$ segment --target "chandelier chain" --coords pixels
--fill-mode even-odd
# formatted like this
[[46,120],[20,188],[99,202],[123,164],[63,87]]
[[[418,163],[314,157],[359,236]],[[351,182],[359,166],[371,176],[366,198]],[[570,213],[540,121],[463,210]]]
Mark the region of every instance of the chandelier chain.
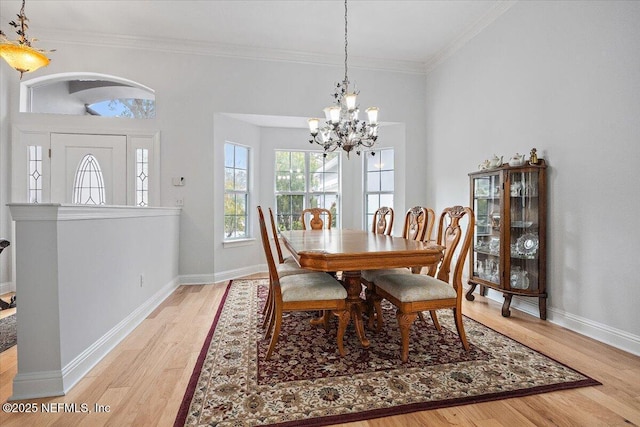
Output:
[[345,0],[345,76],[344,80],[348,82],[348,29],[348,21],[347,4],[347,0]]

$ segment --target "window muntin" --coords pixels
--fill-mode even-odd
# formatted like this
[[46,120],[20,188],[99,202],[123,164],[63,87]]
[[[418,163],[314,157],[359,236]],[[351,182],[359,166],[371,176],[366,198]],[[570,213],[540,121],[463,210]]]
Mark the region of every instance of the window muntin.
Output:
[[97,159],[91,154],[87,154],[80,162],[75,175],[73,193],[73,203],[87,205],[102,205],[106,204],[104,181],[100,166]]
[[286,151],[277,150],[275,154],[275,173],[276,213],[278,226],[280,230],[302,229],[300,218],[302,210],[306,208],[319,207],[329,209],[332,214],[332,228],[336,228],[339,223],[340,161],[339,153],[328,153],[326,157],[320,152]]
[[376,210],[382,206],[393,207],[394,195],[394,150],[391,148],[376,150],[376,156],[368,155],[364,156],[365,166],[365,198],[366,214],[364,228],[370,229]]
[[224,184],[225,191],[224,198],[224,240],[232,240],[250,237],[248,228],[249,220],[248,214],[249,196],[248,186],[249,172],[249,148],[233,143],[225,143],[224,148],[225,175]]

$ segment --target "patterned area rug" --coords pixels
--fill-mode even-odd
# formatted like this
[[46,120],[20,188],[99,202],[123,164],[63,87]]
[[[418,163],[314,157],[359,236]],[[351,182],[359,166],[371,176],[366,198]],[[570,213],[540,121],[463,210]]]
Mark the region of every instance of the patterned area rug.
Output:
[[411,331],[409,362],[404,365],[399,358],[399,335],[393,306],[384,304],[384,331],[378,334],[366,330],[372,346],[362,349],[351,324],[345,336],[346,358],[339,357],[335,340],[335,318],[329,333],[308,323],[314,313],[291,313],[284,319],[282,334],[270,361],[263,360],[269,344],[263,338],[261,309],[267,294],[267,280],[239,280],[230,285],[195,368],[175,423],[176,426],[252,426],[261,425],[296,426],[317,426],[361,420],[416,411],[534,394],[563,389],[601,384],[588,377],[468,318],[464,322],[471,349],[468,353],[462,349],[449,309],[438,311],[442,332],[436,331],[431,322],[415,324]]
[[17,315],[13,314],[1,319],[0,320],[0,352],[4,351],[17,344],[17,340],[16,321],[16,316]]

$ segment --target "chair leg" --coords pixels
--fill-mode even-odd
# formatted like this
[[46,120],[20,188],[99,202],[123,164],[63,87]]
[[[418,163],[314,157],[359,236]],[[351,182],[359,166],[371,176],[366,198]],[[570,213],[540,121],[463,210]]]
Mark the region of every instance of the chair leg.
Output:
[[464,329],[461,310],[458,307],[453,309],[457,331],[464,348],[468,352],[470,348],[466,338],[466,335]]
[[382,302],[382,297],[376,294],[374,297],[374,306],[376,314],[375,316],[376,318],[376,327],[375,331],[378,333],[382,331],[383,323],[383,312],[381,304]]
[[350,318],[350,312],[347,310],[340,311],[334,311],[333,313],[338,319],[337,344],[339,353],[341,356],[345,356],[344,344],[344,335],[346,331]]
[[[435,327],[438,331],[441,331],[441,327],[437,318],[436,312],[435,310],[431,310],[430,312],[430,316]],[[425,323],[427,323],[427,322],[424,316],[423,312],[418,312],[418,316],[420,320],[421,321]]]
[[271,286],[269,286],[268,294],[264,307],[263,306],[262,314],[265,315],[269,307],[270,302],[272,297]]
[[373,300],[373,290],[371,286],[364,282],[360,282],[365,286],[365,299],[366,313],[368,320],[368,327],[373,328],[374,309]]
[[266,355],[264,360],[269,360],[276,345],[278,341],[282,320],[282,311],[276,308],[275,322],[274,329],[272,333],[269,347]]
[[437,317],[436,310],[431,310],[430,313],[430,315],[435,327],[438,331],[441,331],[441,325],[440,325]]
[[275,317],[275,311],[276,309],[274,300],[272,300],[270,304],[270,309],[269,307],[268,313],[264,320],[267,324],[265,331],[264,339],[268,339],[273,330]]
[[323,322],[323,326],[325,330],[325,332],[328,332],[330,327],[330,318],[329,313],[325,310],[323,310],[322,313]]
[[366,305],[368,320],[367,327],[374,330],[374,320],[378,321],[375,330],[377,332],[381,332],[383,320],[382,315],[381,303],[382,299],[375,291],[375,285],[371,284],[366,284],[365,294],[366,298]]
[[273,314],[273,299],[271,294],[271,290],[270,290],[263,311],[264,316],[263,319],[262,328],[264,329],[267,324],[271,321],[271,318]]
[[396,314],[401,335],[401,358],[402,362],[408,362],[409,342],[409,338],[410,328],[417,316],[417,313],[404,313],[398,310]]

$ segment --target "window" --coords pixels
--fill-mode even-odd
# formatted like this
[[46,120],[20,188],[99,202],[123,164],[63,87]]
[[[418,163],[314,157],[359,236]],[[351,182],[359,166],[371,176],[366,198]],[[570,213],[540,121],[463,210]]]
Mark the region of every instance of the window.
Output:
[[225,143],[224,148],[225,174],[224,216],[225,240],[229,240],[245,238],[249,237],[248,232],[248,216],[249,194],[248,190],[249,170],[249,148],[232,143]]
[[371,226],[375,212],[380,207],[385,206],[393,208],[394,192],[394,150],[390,148],[386,149],[376,150],[376,155],[373,156],[369,155],[363,157],[365,164],[365,201],[366,211],[365,224],[364,228],[367,229]]
[[339,222],[340,161],[340,153],[328,153],[326,157],[320,152],[284,151],[276,151],[275,170],[276,213],[278,226],[280,230],[302,229],[300,216],[303,209],[317,207],[329,209],[332,214],[332,228],[336,227]]
[[139,83],[119,77],[95,73],[80,73],[75,72],[49,75],[32,79],[21,83],[21,100],[20,111],[34,113],[48,113],[78,115],[87,115],[136,119],[152,119],[156,117],[156,106],[154,90]]
[[149,182],[149,163],[148,154],[149,150],[147,149],[138,148],[136,151],[136,159],[135,163],[136,167],[135,184],[136,206],[148,206],[149,202],[149,190],[148,186]]
[[29,176],[28,191],[28,197],[29,203],[42,203],[42,146],[28,146],[28,172]]
[[92,205],[105,205],[105,192],[103,176],[97,159],[92,155],[88,153],[80,162],[75,175],[73,193],[73,203],[77,204]]

